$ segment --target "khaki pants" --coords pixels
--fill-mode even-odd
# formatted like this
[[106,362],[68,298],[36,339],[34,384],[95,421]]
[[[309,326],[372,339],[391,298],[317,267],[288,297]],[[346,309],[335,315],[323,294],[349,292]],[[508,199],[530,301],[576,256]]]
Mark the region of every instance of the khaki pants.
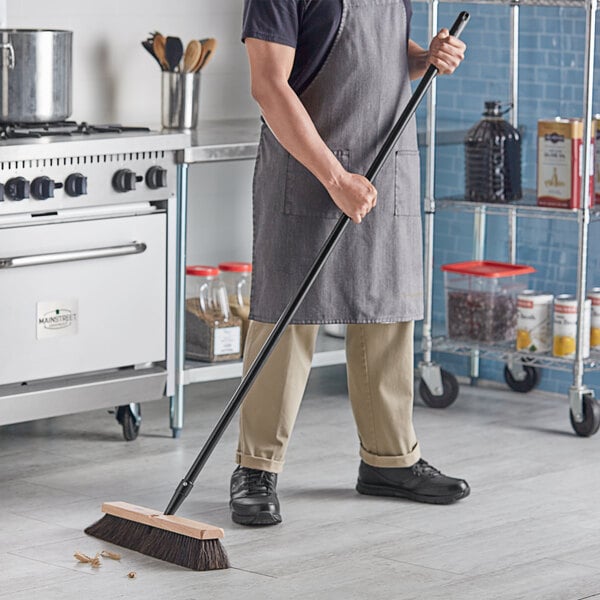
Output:
[[[413,397],[413,322],[387,324],[351,324],[347,326],[346,346],[348,390],[360,442],[360,456],[367,464],[378,467],[404,467],[413,465],[420,457],[420,451],[412,423]],[[290,325],[285,331],[244,401],[240,412],[240,434],[236,462],[246,467],[278,473],[282,470],[287,446],[304,392],[310,369],[319,325]],[[248,369],[274,325],[251,321],[245,346],[244,371]]]

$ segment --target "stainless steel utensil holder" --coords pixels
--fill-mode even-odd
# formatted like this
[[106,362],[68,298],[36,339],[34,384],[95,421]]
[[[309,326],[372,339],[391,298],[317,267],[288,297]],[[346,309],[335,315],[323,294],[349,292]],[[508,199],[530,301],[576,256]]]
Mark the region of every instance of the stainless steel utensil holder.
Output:
[[162,127],[170,129],[193,129],[197,126],[200,90],[200,73],[179,73],[164,71],[162,75]]

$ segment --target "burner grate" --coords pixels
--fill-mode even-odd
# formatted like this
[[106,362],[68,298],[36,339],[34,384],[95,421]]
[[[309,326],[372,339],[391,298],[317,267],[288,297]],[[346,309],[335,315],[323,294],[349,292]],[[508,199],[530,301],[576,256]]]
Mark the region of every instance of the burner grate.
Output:
[[85,122],[78,123],[74,121],[60,121],[62,122],[40,123],[31,124],[23,123],[0,123],[0,139],[34,138],[38,138],[50,136],[65,136],[90,135],[102,133],[120,134],[126,132],[149,132],[151,129],[144,127],[128,127],[117,124],[108,124],[96,125]]

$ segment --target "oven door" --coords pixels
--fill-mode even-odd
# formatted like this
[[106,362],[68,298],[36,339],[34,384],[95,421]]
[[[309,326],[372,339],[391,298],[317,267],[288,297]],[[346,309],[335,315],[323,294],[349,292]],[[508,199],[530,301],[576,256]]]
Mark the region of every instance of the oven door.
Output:
[[166,214],[155,214],[0,229],[0,385],[149,363],[165,360],[166,302]]

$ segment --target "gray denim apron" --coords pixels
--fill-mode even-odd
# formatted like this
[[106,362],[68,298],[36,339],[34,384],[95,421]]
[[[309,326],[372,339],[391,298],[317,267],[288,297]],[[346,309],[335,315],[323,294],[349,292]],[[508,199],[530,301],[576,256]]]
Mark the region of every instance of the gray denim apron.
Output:
[[[391,323],[422,318],[422,249],[418,153],[414,117],[374,183],[378,191],[378,204],[359,226],[351,222],[291,323]],[[348,171],[364,174],[411,95],[407,58],[407,21],[404,0],[344,0],[342,18],[338,33],[326,62],[300,98],[328,146]],[[253,183],[253,276],[250,319],[265,322],[275,322],[297,289],[341,213],[317,179],[282,147],[267,127],[263,125]]]

